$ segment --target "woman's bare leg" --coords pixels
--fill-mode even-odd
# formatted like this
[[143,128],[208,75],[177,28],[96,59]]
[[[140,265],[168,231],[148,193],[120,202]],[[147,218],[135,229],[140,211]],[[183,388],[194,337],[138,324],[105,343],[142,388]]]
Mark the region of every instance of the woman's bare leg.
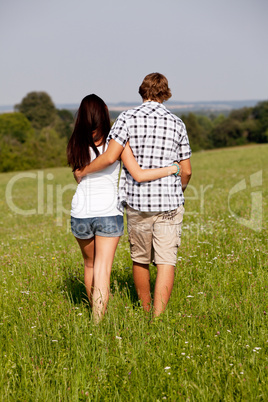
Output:
[[120,237],[107,237],[95,236],[95,246],[94,275],[94,288],[92,297],[93,307],[93,315],[95,322],[99,322],[103,316],[105,312],[107,305],[109,297],[110,285],[110,278],[112,266],[113,261],[115,253]]
[[93,273],[94,269],[94,257],[95,253],[94,249],[95,243],[94,238],[88,239],[80,239],[76,238],[77,241],[81,249],[84,260],[84,279],[86,290],[91,308],[92,306],[92,298],[94,283],[94,277]]

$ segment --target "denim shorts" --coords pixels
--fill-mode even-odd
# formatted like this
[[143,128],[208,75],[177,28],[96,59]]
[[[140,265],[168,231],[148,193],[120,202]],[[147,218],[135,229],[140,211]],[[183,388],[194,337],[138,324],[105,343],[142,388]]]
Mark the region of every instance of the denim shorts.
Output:
[[89,239],[95,236],[95,235],[105,237],[118,237],[124,235],[124,224],[122,215],[118,215],[116,216],[99,217],[89,218],[75,218],[71,216],[71,230],[73,234],[76,238],[83,239]]

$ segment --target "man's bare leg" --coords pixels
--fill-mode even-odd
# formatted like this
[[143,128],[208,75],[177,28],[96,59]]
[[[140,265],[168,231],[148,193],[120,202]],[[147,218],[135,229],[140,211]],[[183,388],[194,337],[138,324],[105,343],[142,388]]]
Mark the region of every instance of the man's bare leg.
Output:
[[142,264],[134,262],[133,263],[133,274],[134,282],[137,294],[142,303],[143,309],[148,312],[150,310],[151,304],[150,283],[150,279],[149,264]]
[[173,288],[174,280],[174,275],[175,267],[172,265],[159,264],[157,267],[157,276],[155,285],[154,296],[154,316],[159,316],[165,309],[170,297]]

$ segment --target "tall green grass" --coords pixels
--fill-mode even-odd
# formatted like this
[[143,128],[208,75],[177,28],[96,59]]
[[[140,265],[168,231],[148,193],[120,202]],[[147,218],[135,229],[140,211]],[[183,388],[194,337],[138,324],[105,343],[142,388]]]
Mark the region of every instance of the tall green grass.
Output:
[[[7,205],[5,194],[8,182],[19,173],[0,174],[1,283],[0,288],[1,316],[0,321],[1,366],[0,371],[0,393],[2,401],[163,401],[234,401],[268,400],[268,365],[267,356],[268,342],[267,319],[268,310],[267,285],[267,237],[268,146],[264,145],[197,153],[192,156],[193,176],[186,194],[185,214],[181,246],[178,255],[174,289],[166,311],[160,318],[152,321],[142,310],[136,296],[132,276],[127,234],[121,238],[113,265],[109,306],[103,321],[96,327],[92,321],[83,283],[83,265],[79,249],[70,231],[68,213],[61,215],[57,207],[63,187],[74,182],[69,168],[44,170],[44,196],[38,213],[27,216],[16,213]],[[13,204],[23,210],[37,209],[37,178],[21,177],[14,185],[12,190]],[[237,218],[251,219],[252,192],[258,193],[258,201],[262,195],[262,218],[260,230],[253,230],[240,223]],[[65,188],[62,206],[68,210],[74,190]],[[230,197],[228,206],[228,197],[232,188],[244,178],[247,187]],[[257,172],[262,181],[250,183],[250,177]],[[152,287],[154,287],[156,268],[151,266]]]

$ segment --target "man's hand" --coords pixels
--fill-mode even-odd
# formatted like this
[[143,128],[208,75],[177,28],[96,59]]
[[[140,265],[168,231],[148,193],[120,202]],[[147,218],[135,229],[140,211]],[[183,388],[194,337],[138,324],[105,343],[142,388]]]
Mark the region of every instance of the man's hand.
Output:
[[190,159],[188,159],[180,161],[180,166],[182,169],[182,173],[181,178],[182,188],[183,192],[184,192],[190,180],[192,172],[191,167]]

